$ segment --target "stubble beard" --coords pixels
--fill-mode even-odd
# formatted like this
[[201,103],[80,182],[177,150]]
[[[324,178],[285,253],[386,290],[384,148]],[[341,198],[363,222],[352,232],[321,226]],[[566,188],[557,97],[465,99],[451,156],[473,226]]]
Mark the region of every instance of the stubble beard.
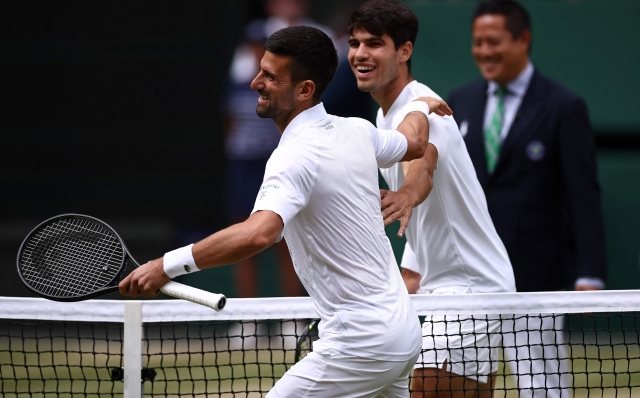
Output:
[[256,113],[259,117],[264,118],[269,118],[275,121],[277,124],[286,118],[289,114],[295,105],[295,101],[291,97],[289,102],[286,107],[280,105],[280,101],[276,102],[270,97],[269,103],[266,107],[262,107],[258,104],[256,107]]
[[261,108],[259,104],[256,108],[256,113],[259,117],[273,119],[277,126],[286,116],[286,112],[276,106],[272,106],[271,103],[269,106]]
[[376,79],[371,80],[363,81],[357,80],[357,86],[360,91],[373,95],[378,92],[385,87],[384,80]]
[[256,106],[256,113],[259,117],[264,118],[269,118],[273,119],[276,115],[277,113],[275,107],[271,106],[271,102],[270,105],[266,107],[263,108],[259,105]]
[[359,81],[358,83],[358,89],[363,92],[369,93],[372,91],[370,85],[362,84]]

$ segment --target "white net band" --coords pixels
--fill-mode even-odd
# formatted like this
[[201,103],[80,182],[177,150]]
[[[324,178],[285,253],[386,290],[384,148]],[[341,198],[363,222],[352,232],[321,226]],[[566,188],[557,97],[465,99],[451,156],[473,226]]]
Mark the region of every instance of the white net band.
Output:
[[[318,337],[317,316],[310,298],[230,299],[222,312],[181,300],[95,300],[73,303],[54,302],[41,299],[0,297],[0,395],[6,398],[63,396],[86,397],[125,397],[128,391],[139,392],[141,376],[145,396],[174,397],[263,397],[290,367],[313,349],[313,343]],[[481,390],[493,373],[497,376],[492,397],[575,398],[640,396],[640,291],[600,291],[498,294],[441,294],[412,296],[412,301],[423,321],[422,352],[415,367],[419,369],[443,368],[445,361],[451,373],[467,379],[464,390]],[[421,376],[412,378],[411,391],[433,391],[434,386],[448,386],[448,376]],[[125,308],[137,307],[135,317],[127,317]]]
[[[412,295],[411,299],[419,315],[454,315],[549,314],[557,313],[568,314],[614,312],[633,312],[640,311],[640,291],[630,290],[615,291],[567,292],[499,293]],[[180,300],[142,300],[142,322],[164,322],[226,320],[301,319],[318,318],[312,300],[308,297],[286,298],[228,299],[227,305],[223,311],[217,312],[197,304]],[[21,319],[102,322],[124,322],[124,301],[110,300],[94,300],[67,303],[35,298],[0,297],[0,319]]]

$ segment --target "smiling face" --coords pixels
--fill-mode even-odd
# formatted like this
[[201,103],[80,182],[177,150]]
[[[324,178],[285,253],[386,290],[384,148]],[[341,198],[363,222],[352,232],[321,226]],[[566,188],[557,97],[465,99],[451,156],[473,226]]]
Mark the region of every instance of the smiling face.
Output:
[[512,34],[506,27],[506,17],[499,14],[485,14],[476,18],[473,23],[472,42],[472,54],[479,69],[485,79],[494,81],[503,87],[517,77],[520,72],[525,68],[528,62],[528,51],[532,33],[525,29],[519,37],[514,38]]
[[402,90],[406,84],[409,74],[406,62],[411,56],[412,45],[409,41],[396,50],[392,37],[385,33],[381,36],[374,35],[363,28],[354,28],[349,41],[350,47],[348,57],[349,62],[357,80],[358,87],[361,91],[369,92],[380,102],[376,97],[386,91],[397,91],[398,86]]
[[283,124],[287,124],[296,105],[295,89],[296,85],[292,81],[289,66],[291,59],[290,57],[276,55],[268,51],[266,51],[260,63],[260,71],[251,84],[251,88],[259,93],[258,103],[256,109],[257,115],[263,118],[270,118],[274,120],[279,127]]

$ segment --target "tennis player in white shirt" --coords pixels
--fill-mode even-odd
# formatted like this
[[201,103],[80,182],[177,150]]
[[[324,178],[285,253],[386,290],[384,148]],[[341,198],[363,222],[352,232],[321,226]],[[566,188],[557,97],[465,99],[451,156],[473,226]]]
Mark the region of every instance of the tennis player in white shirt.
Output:
[[[391,191],[382,191],[383,216],[387,225],[397,219],[401,221],[400,234],[406,233],[407,242],[401,264],[403,277],[410,293],[514,292],[515,288],[514,276],[505,248],[496,232],[488,212],[486,201],[461,135],[453,117],[430,117],[429,143],[423,158],[380,170]],[[428,87],[414,80],[410,71],[410,61],[418,29],[418,19],[409,7],[395,0],[371,0],[360,5],[349,18],[350,42],[349,59],[360,89],[370,93],[380,106],[377,117],[377,128],[395,129],[410,109],[414,100],[420,96],[440,97]],[[484,322],[462,317],[432,317],[426,318],[423,324],[423,351],[415,366],[412,388],[412,397],[436,397],[445,392],[451,397],[491,397],[501,341],[499,317]]]
[[377,169],[391,166],[401,160],[422,158],[427,141],[429,105],[440,114],[451,113],[445,102],[435,99],[413,102],[408,106],[411,110],[396,130],[379,130],[366,120],[328,115],[318,99],[336,71],[337,57],[332,41],[321,31],[313,27],[297,26],[278,31],[268,39],[258,75],[251,85],[259,94],[256,112],[259,116],[273,118],[282,135],[279,145],[268,161],[264,180],[251,215],[246,221],[216,233],[200,242],[173,251],[136,269],[119,285],[123,294],[153,296],[169,278],[191,271],[232,263],[257,253],[285,236],[298,275],[312,298],[321,321],[319,325],[320,339],[314,343],[314,351],[286,372],[269,393],[268,397],[408,397],[408,375],[420,352],[421,340],[419,320],[409,298],[384,229],[384,224],[380,210]]

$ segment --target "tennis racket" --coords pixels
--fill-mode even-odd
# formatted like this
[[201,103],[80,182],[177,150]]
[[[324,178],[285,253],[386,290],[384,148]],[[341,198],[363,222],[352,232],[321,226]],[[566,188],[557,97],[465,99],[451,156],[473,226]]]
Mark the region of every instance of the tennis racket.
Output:
[[300,336],[297,341],[295,352],[295,362],[298,362],[311,352],[313,351],[313,342],[319,339],[319,335],[318,326],[320,320],[312,320],[307,326]]
[[[17,258],[17,269],[22,280],[31,291],[45,298],[57,301],[80,301],[113,292],[119,291],[118,284],[123,278],[129,259],[137,268],[140,264],[134,259],[115,230],[102,221],[90,216],[75,214],[62,214],[44,221],[29,233],[21,245]],[[175,282],[169,281],[159,290],[167,295],[201,304],[217,311],[222,310],[227,302],[224,295],[211,293]]]

